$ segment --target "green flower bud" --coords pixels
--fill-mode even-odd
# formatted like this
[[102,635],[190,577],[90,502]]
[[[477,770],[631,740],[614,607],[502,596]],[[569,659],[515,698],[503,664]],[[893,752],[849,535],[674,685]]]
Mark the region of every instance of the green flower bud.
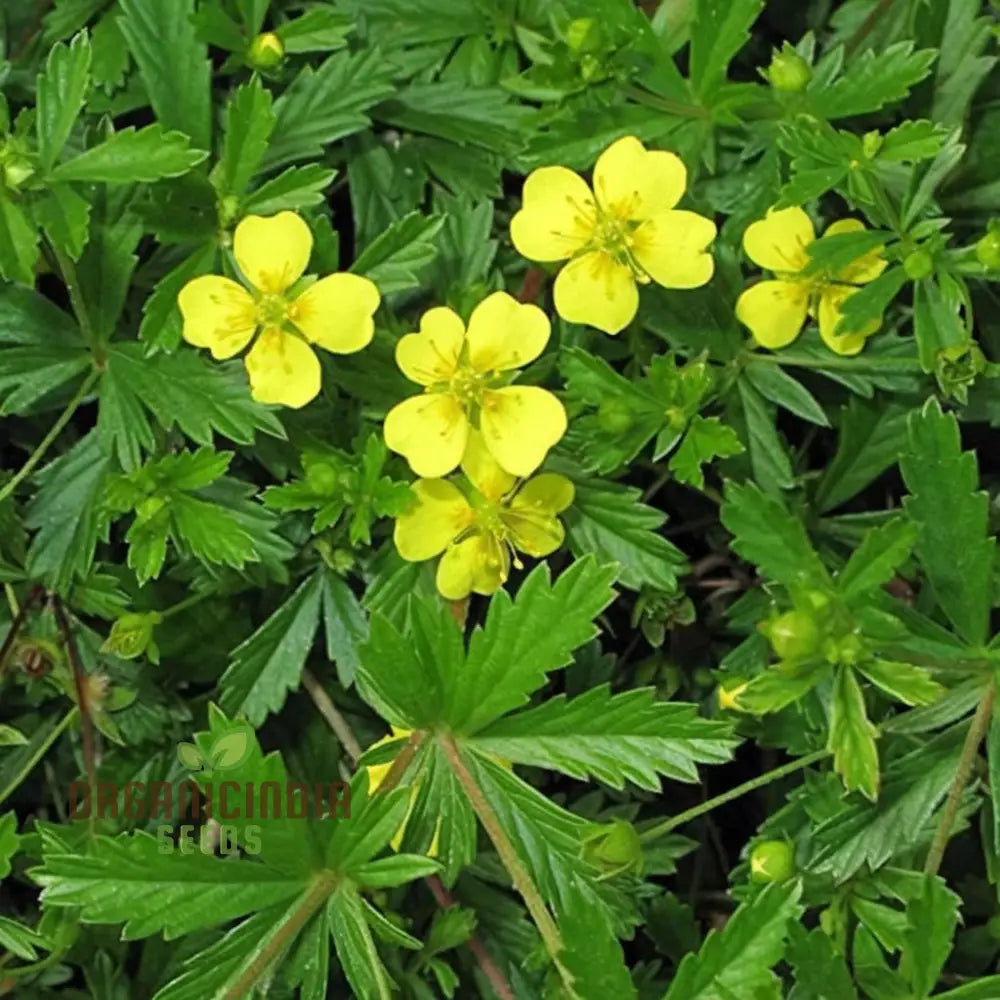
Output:
[[1000,233],[991,226],[990,230],[978,241],[975,248],[976,256],[980,263],[993,270],[1000,270]]
[[785,840],[772,840],[758,843],[751,852],[750,861],[751,877],[754,882],[761,883],[784,882],[794,874],[796,870],[793,845]]
[[906,275],[912,280],[920,280],[929,276],[933,270],[933,259],[927,251],[922,249],[916,249],[906,257],[903,264]]
[[801,610],[790,610],[760,625],[760,630],[768,639],[775,653],[781,660],[797,660],[806,658],[816,652],[820,638],[819,631],[815,618],[810,614]]
[[566,41],[569,48],[578,53],[593,53],[600,47],[601,39],[601,29],[599,23],[593,18],[578,18],[570,23],[566,32]]
[[276,34],[268,32],[258,35],[250,45],[247,55],[247,61],[254,68],[264,70],[274,69],[283,61],[285,54],[285,48],[280,38]]
[[337,489],[338,481],[336,469],[328,462],[320,461],[309,465],[306,471],[306,482],[309,488],[315,493],[331,497]]
[[633,425],[633,417],[627,403],[618,398],[611,396],[604,399],[600,404],[597,415],[597,421],[601,430],[614,434],[624,433]]
[[4,181],[8,187],[15,190],[19,188],[34,175],[35,171],[31,163],[25,157],[15,156],[6,161],[3,166]]
[[774,52],[771,62],[765,74],[771,85],[775,90],[792,93],[804,92],[812,77],[812,69],[808,62],[792,47],[786,43],[782,49]]
[[866,158],[871,159],[876,156],[883,143],[883,139],[878,131],[871,131],[864,134],[862,138],[862,152]]
[[162,621],[162,616],[156,612],[127,613],[119,617],[113,624],[109,634],[101,648],[102,652],[109,653],[123,659],[134,659],[149,651],[149,658],[155,662],[158,657],[154,640],[154,627]]
[[643,857],[642,846],[637,832],[631,824],[621,819],[615,819],[584,841],[583,848],[583,856],[586,861],[600,869],[609,877],[627,871],[641,872],[643,865]]

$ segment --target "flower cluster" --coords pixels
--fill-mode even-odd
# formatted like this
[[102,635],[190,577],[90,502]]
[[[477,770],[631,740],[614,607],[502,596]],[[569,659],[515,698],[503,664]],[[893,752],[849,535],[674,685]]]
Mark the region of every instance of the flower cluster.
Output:
[[[542,558],[563,544],[564,529],[557,516],[573,503],[573,485],[564,476],[536,472],[567,430],[567,414],[559,398],[547,389],[517,381],[523,369],[541,355],[551,336],[550,318],[541,309],[498,290],[475,306],[467,322],[451,308],[433,307],[424,313],[417,331],[404,335],[395,346],[398,367],[422,391],[393,406],[383,423],[386,446],[406,458],[417,479],[413,504],[396,522],[395,543],[403,558],[420,562],[440,556],[436,583],[443,596],[458,600],[472,593],[491,594],[504,584],[520,553]],[[686,290],[707,284],[715,270],[710,248],[718,232],[712,219],[677,207],[687,188],[687,169],[675,153],[648,149],[631,135],[616,141],[597,158],[591,184],[564,166],[541,167],[526,178],[521,209],[511,218],[510,239],[522,256],[543,263],[565,262],[554,279],[554,309],[563,319],[615,334],[632,322],[638,309],[640,284]],[[301,408],[321,391],[321,366],[314,347],[345,354],[359,351],[371,341],[380,295],[372,280],[347,272],[304,279],[314,242],[307,223],[286,210],[270,218],[247,216],[235,229],[232,252],[236,278],[208,274],[189,281],[178,295],[185,340],[222,360],[243,353],[253,398],[261,402]],[[810,216],[798,207],[773,211],[747,228],[742,242],[749,260],[775,275],[744,290],[735,311],[760,345],[775,350],[794,341],[809,316],[817,317],[822,340],[838,354],[856,354],[879,325],[876,321],[859,330],[842,330],[843,305],[859,286],[877,278],[887,265],[879,249],[829,273],[811,266],[809,247],[817,238]],[[864,230],[862,222],[850,218],[829,225],[823,238]]]

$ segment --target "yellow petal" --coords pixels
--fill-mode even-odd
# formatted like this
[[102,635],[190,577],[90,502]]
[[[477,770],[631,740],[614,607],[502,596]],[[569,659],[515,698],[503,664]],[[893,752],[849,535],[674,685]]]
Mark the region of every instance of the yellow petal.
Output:
[[480,418],[480,426],[486,445],[493,456],[506,471],[518,477],[528,477],[541,464],[549,450],[558,442],[566,431],[567,419],[563,405],[551,392],[535,386],[511,386],[483,393]]
[[459,315],[447,307],[436,307],[424,312],[420,325],[420,332],[407,334],[398,342],[395,354],[397,363],[403,373],[412,381],[425,386],[449,380],[455,373],[465,337],[465,326]]
[[672,210],[660,213],[640,225],[632,237],[632,249],[637,260],[652,279],[662,286],[670,288],[692,288],[707,284],[714,272],[714,261],[707,249],[716,236],[716,227],[713,221],[695,213],[682,210]]
[[555,261],[565,259],[573,255],[592,238],[596,225],[596,213],[592,194],[586,182],[578,175],[565,167],[542,167],[531,172],[525,182],[522,194],[522,207],[511,220],[510,234],[514,246],[522,256],[535,261]]
[[802,270],[809,262],[807,248],[815,239],[815,231],[811,219],[801,208],[792,207],[777,211],[769,210],[765,218],[751,224],[744,233],[743,247],[750,259],[759,266],[773,271],[794,273]]
[[240,352],[250,340],[256,328],[255,304],[251,295],[239,283],[223,277],[207,275],[190,280],[178,294],[178,303],[183,319],[183,338],[196,347],[208,348],[216,359],[229,358]]
[[655,214],[674,207],[678,203],[686,188],[687,172],[682,160],[671,152],[647,150],[637,138],[630,136],[617,140],[600,155],[594,168],[594,188],[599,203],[606,212],[618,218],[638,221],[648,219]]
[[869,322],[859,331],[852,331],[842,334],[835,333],[842,317],[842,306],[845,300],[855,293],[854,289],[836,286],[827,286],[822,292],[819,305],[819,329],[821,337],[828,347],[837,354],[848,356],[859,354],[867,339],[879,329],[881,324],[879,320]]
[[573,502],[574,488],[570,480],[558,474],[545,473],[530,479],[514,497],[509,507],[501,515],[515,547],[533,557],[542,557],[556,550],[563,542],[565,535],[564,527],[555,515],[566,509]]
[[796,339],[806,319],[809,299],[808,285],[804,282],[776,280],[764,280],[745,290],[737,300],[735,312],[738,319],[750,329],[759,344],[773,350],[786,346]]
[[569,322],[587,324],[610,334],[618,333],[633,319],[638,308],[638,290],[630,269],[603,252],[589,252],[569,262],[557,276],[554,286],[554,301],[557,313]]
[[505,471],[497,462],[487,447],[482,433],[476,429],[471,429],[465,453],[462,459],[461,466],[463,471],[477,491],[488,500],[497,501],[510,491],[516,482],[516,477]]
[[249,283],[262,292],[279,294],[291,286],[305,271],[311,254],[313,238],[308,226],[300,216],[290,211],[283,211],[271,217],[251,215],[244,218],[235,229],[233,249],[236,261],[242,273]]
[[543,473],[528,480],[516,494],[510,505],[510,510],[533,510],[550,514],[558,514],[568,508],[574,500],[575,490],[573,483],[566,477],[555,473]]
[[545,313],[536,305],[520,303],[506,292],[495,292],[483,300],[472,312],[468,328],[469,361],[476,371],[483,372],[513,370],[531,362],[541,354],[550,336],[550,322]]
[[259,402],[301,408],[318,395],[321,387],[321,367],[318,358],[310,345],[294,334],[272,329],[262,333],[246,356],[245,363],[249,375],[252,397]]
[[471,524],[474,513],[468,502],[455,485],[443,479],[420,479],[411,486],[417,499],[406,513],[397,518],[394,531],[394,541],[401,556],[408,561],[423,561],[439,554]]
[[506,550],[493,535],[478,533],[447,549],[438,566],[436,580],[439,592],[448,600],[462,600],[474,592],[487,595],[497,592],[509,574],[509,557]]
[[460,403],[448,393],[428,393],[412,397],[395,406],[386,417],[384,424],[384,436],[386,444],[390,449],[406,457],[413,471],[420,477],[435,478],[446,475],[458,466],[465,450],[469,429],[468,419]]
[[[853,284],[864,284],[877,278],[889,266],[879,247],[863,255],[840,270],[835,276],[837,280]],[[853,218],[834,221],[824,232],[824,237],[865,231],[866,227],[862,221]]]
[[377,287],[369,279],[349,273],[335,273],[316,282],[294,300],[289,310],[289,317],[308,340],[336,354],[348,354],[357,352],[369,344],[374,334],[373,315],[381,302]]

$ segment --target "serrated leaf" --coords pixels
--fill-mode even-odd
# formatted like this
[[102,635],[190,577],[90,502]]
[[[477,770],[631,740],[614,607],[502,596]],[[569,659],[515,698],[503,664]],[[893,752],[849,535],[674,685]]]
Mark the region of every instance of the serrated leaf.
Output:
[[916,996],[926,997],[934,990],[950,953],[959,917],[957,910],[962,899],[949,889],[944,881],[935,875],[925,873],[921,892],[909,900],[906,911],[908,925],[904,940],[901,970],[908,980]]
[[319,621],[324,574],[320,571],[307,578],[291,596],[245,641],[233,651],[229,666],[220,681],[220,706],[230,717],[243,713],[253,726],[259,725],[270,713],[280,710],[289,692],[299,686],[303,667],[313,644]]
[[732,59],[747,41],[750,29],[764,5],[763,0],[698,0],[691,30],[691,81],[697,94],[704,97],[715,89],[725,80],[727,67]]
[[83,105],[88,86],[91,57],[90,41],[84,32],[76,36],[70,45],[56,44],[49,52],[44,71],[39,75],[36,88],[36,126],[40,163],[45,172],[52,167],[63,148]]
[[58,165],[52,171],[52,178],[59,181],[96,182],[123,184],[142,181],[150,182],[164,178],[181,176],[208,156],[204,151],[190,148],[189,136],[177,131],[166,132],[160,124],[152,124],[137,131],[133,126],[116,132],[101,143]]
[[937,701],[947,690],[934,680],[929,671],[911,664],[884,660],[865,660],[857,668],[873,683],[891,696],[909,705],[924,705]]
[[765,398],[804,419],[819,426],[830,427],[829,421],[823,409],[812,394],[797,380],[784,371],[779,365],[759,361],[754,364],[752,360],[744,369],[745,375]]
[[741,453],[744,449],[734,430],[723,423],[716,417],[706,418],[696,414],[691,420],[680,446],[671,457],[668,464],[678,481],[701,489],[704,485],[704,475],[702,466],[717,458],[730,457]]
[[32,207],[34,217],[54,245],[74,260],[78,260],[89,237],[90,203],[68,184],[52,183],[45,194]]
[[213,177],[224,195],[243,195],[265,154],[275,121],[270,92],[264,88],[257,77],[238,88],[227,106],[225,135],[222,154]]
[[641,688],[612,695],[608,685],[598,686],[568,702],[563,694],[550,699],[538,706],[497,720],[476,734],[473,745],[492,755],[516,763],[556,770],[578,779],[590,777],[620,789],[627,781],[653,791],[660,789],[659,775],[690,783],[698,780],[697,763],[722,763],[729,759],[734,742],[727,724],[699,717],[697,706],[674,702],[655,701],[655,689]]
[[99,837],[90,843],[87,856],[45,852],[42,865],[31,870],[31,877],[43,887],[42,900],[47,907],[78,907],[85,922],[118,924],[124,922],[123,938],[136,940],[161,931],[168,940],[262,909],[297,895],[306,886],[302,877],[292,877],[256,862],[233,859],[221,859],[201,854],[161,853],[156,838],[141,832],[116,838]]
[[35,278],[35,267],[39,258],[38,234],[36,229],[22,209],[9,196],[5,187],[0,189],[0,274],[9,281],[16,281],[26,285],[33,286]]
[[[737,381],[738,396],[741,403],[746,430],[747,448],[754,477],[760,485],[770,493],[777,494],[794,486],[794,479],[788,454],[777,431],[774,411],[761,394],[747,379]],[[731,416],[730,423],[736,423]]]
[[195,0],[172,0],[168,5],[156,0],[120,0],[122,14],[117,24],[129,45],[157,118],[165,129],[176,129],[186,133],[197,147],[203,150],[211,149],[211,71],[206,45],[197,39],[193,21]]
[[809,92],[810,102],[814,113],[827,118],[834,119],[870,113],[904,98],[912,88],[930,73],[936,54],[933,50],[914,50],[913,41],[900,41],[879,53],[869,49],[853,62],[843,76],[832,84],[817,83]]
[[570,663],[572,651],[590,640],[597,633],[593,620],[614,598],[615,569],[600,565],[591,557],[575,562],[552,583],[546,563],[537,566],[522,584],[514,600],[502,590],[492,598],[484,625],[472,631],[466,664],[457,676],[449,677],[448,721],[454,730],[470,735],[509,711],[524,704],[530,694],[545,682],[547,674]]
[[320,164],[314,163],[296,167],[290,167],[274,178],[266,182],[245,197],[243,204],[244,211],[264,215],[270,215],[285,210],[297,210],[319,204],[324,200],[323,193],[333,181],[337,171],[326,168]]
[[908,446],[899,464],[910,495],[903,501],[907,514],[921,529],[915,551],[941,609],[966,641],[979,645],[986,640],[992,596],[992,578],[995,561],[995,542],[987,535],[989,496],[978,490],[976,454],[962,451],[955,415],[943,413],[937,401],[931,398],[920,411],[911,414],[908,421]]
[[[578,472],[574,475],[575,496],[573,505],[562,515],[570,547],[579,558],[591,554],[605,562],[615,562],[619,568],[617,580],[623,585],[636,591],[647,585],[671,594],[677,589],[677,577],[687,569],[685,556],[668,540],[656,531],[666,520],[664,513],[641,502],[639,489],[597,479],[581,478]],[[574,472],[571,466],[560,466],[559,471]]]
[[906,518],[896,518],[868,531],[836,578],[836,584],[845,598],[854,598],[883,585],[893,578],[896,570],[908,556],[917,538],[918,528]]
[[343,887],[332,896],[327,905],[327,913],[331,935],[341,967],[357,1000],[391,1000],[391,981],[376,948],[365,914],[364,904],[358,892],[353,888]]
[[433,239],[441,229],[444,219],[439,216],[425,216],[418,212],[413,212],[396,221],[374,240],[356,259],[351,269],[355,273],[362,274],[374,281],[383,295],[419,287],[421,273],[435,258],[438,249]]
[[785,885],[770,884],[752,900],[743,903],[729,919],[723,929],[710,931],[699,951],[684,958],[663,1000],[730,1000],[734,997],[748,996],[774,982],[770,969],[781,959],[790,923],[802,911],[798,901],[802,888],[795,882]]
[[752,483],[741,486],[733,481],[727,484],[721,522],[735,536],[730,546],[741,556],[757,565],[766,576],[791,588],[811,587],[828,588],[830,580],[825,568],[815,551],[801,522],[786,510],[782,504]]
[[816,928],[808,932],[796,923],[791,929],[787,958],[795,972],[795,988],[791,996],[796,1000],[858,1000],[858,995],[849,969],[843,956],[838,953],[830,936],[822,928]]
[[877,798],[879,783],[879,760],[876,739],[877,731],[868,718],[865,709],[863,692],[852,669],[842,666],[836,671],[831,701],[831,711],[828,747],[834,757],[834,767],[841,776],[847,790],[858,790],[873,801]]
[[327,656],[336,665],[337,675],[341,684],[346,687],[352,684],[360,662],[360,646],[367,639],[368,629],[366,618],[357,599],[344,579],[327,572],[324,578],[325,583],[322,598],[322,610]]
[[328,144],[365,128],[371,122],[365,112],[392,91],[393,68],[376,50],[363,50],[354,54],[343,52],[330,57],[315,72],[310,66],[302,70],[274,106],[276,120],[270,143],[263,162],[264,169],[270,169],[294,161],[319,155]]

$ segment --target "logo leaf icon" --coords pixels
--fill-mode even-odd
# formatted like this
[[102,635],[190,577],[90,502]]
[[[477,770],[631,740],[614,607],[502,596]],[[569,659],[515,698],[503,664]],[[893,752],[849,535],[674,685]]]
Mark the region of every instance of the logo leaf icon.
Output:
[[182,766],[189,770],[196,771],[201,770],[205,765],[205,761],[199,749],[195,744],[188,742],[180,742],[177,748],[177,756]]
[[246,730],[238,730],[223,734],[212,744],[211,751],[212,766],[217,769],[226,770],[235,768],[244,762],[249,755],[251,748],[250,733]]

